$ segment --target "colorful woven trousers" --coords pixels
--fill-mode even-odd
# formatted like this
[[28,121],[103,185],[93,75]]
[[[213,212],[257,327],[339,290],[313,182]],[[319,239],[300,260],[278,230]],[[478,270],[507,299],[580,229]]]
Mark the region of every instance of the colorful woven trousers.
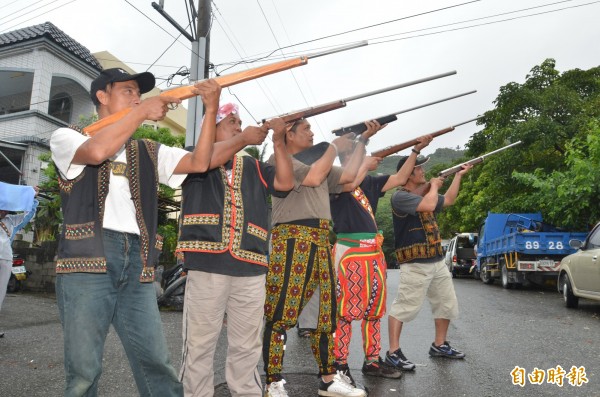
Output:
[[381,246],[379,235],[365,236],[367,233],[339,234],[336,246],[336,257],[341,258],[338,267],[337,297],[338,311],[338,318],[335,339],[335,351],[336,361],[340,364],[347,364],[352,330],[351,321],[362,320],[362,333],[365,361],[369,363],[378,360],[381,347],[380,320],[386,312],[386,272],[387,268]]
[[265,310],[266,322],[263,343],[263,358],[267,384],[283,379],[281,375],[286,337],[286,331],[296,325],[299,314],[318,286],[320,290],[320,308],[317,329],[311,332],[311,345],[313,354],[318,365],[320,375],[335,374],[334,357],[334,333],[336,321],[335,274],[333,267],[329,237],[329,220],[310,220],[297,221],[293,224],[279,224],[272,229],[272,249],[266,281],[266,293]]

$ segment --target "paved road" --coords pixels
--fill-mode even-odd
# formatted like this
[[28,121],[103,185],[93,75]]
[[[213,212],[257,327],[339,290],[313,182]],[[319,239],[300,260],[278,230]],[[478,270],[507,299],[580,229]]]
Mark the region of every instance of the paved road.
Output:
[[[362,378],[360,371],[362,360],[360,338],[354,338],[351,347],[350,366],[355,379],[369,388],[371,397],[406,396],[600,396],[600,304],[583,300],[578,311],[564,308],[559,294],[550,289],[503,290],[500,286],[488,286],[467,278],[454,280],[461,308],[461,318],[451,324],[449,338],[452,344],[467,354],[466,360],[431,359],[427,351],[433,338],[433,325],[428,305],[414,322],[406,325],[402,340],[402,347],[407,357],[419,365],[414,373],[406,373],[401,380]],[[20,293],[8,295],[0,316],[0,328],[7,333],[0,341],[0,396],[22,397],[61,396],[64,385],[62,362],[62,335],[54,297]],[[284,367],[290,396],[315,396],[318,382],[316,375],[317,369],[310,352],[309,339],[298,339],[294,331],[289,336]],[[106,343],[103,374],[100,383],[100,396],[125,397],[138,395],[127,360],[115,333],[111,331]],[[518,365],[528,374],[536,368],[546,371],[561,366],[568,372],[572,366],[584,367],[588,381],[580,387],[570,386],[566,379],[563,388],[553,384],[538,385],[527,382],[524,387],[513,385],[510,373]],[[163,323],[174,365],[178,368],[181,345],[181,312],[162,312]],[[224,360],[226,341],[222,333],[215,361],[216,397],[229,396],[224,377]],[[394,296],[398,281],[398,271],[391,270],[388,279],[389,287],[388,306]],[[383,349],[387,348],[387,320],[382,327]],[[360,329],[355,322],[354,334],[360,336]]]

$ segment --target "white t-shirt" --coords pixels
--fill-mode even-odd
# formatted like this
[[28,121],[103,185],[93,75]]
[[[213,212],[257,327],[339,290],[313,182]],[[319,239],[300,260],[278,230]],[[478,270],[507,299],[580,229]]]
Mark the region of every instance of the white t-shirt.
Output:
[[[140,234],[135,214],[135,209],[129,186],[129,182],[124,172],[126,161],[125,147],[124,146],[110,159],[112,162],[108,194],[106,199],[103,223],[104,228],[126,233]],[[71,164],[78,147],[90,138],[68,128],[60,128],[53,133],[50,140],[50,146],[52,154],[52,158],[63,178],[70,180],[74,179],[82,173],[86,165]],[[180,174],[174,175],[173,172],[180,160],[189,152],[183,149],[161,145],[158,152],[158,181],[173,188],[180,186],[188,174]]]

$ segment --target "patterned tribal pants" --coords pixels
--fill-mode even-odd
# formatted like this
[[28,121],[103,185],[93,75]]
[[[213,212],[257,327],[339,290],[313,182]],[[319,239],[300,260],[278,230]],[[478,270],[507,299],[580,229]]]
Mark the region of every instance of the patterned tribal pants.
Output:
[[340,364],[347,364],[352,330],[351,322],[355,320],[362,320],[362,329],[363,348],[366,362],[372,362],[378,360],[381,346],[380,320],[386,312],[386,264],[382,251],[374,245],[366,245],[351,248],[338,242],[336,246],[336,257],[341,258],[338,268],[337,299],[338,305],[338,319],[335,337],[335,351],[336,361]]
[[320,290],[320,307],[317,329],[311,332],[311,345],[313,354],[318,365],[320,375],[335,374],[334,357],[334,332],[336,319],[335,280],[329,240],[329,220],[308,220],[303,223],[311,226],[306,226],[295,224],[280,224],[274,227],[272,233],[272,249],[266,283],[267,291],[265,306],[266,322],[263,343],[263,351],[264,369],[267,375],[266,384],[282,379],[282,369],[286,331],[296,325],[299,314],[312,295],[317,285]]

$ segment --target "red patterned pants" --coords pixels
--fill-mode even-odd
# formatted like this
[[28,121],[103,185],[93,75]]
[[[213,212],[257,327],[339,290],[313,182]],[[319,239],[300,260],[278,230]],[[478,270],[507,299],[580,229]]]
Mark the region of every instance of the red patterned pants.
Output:
[[352,332],[351,321],[362,320],[362,328],[363,348],[366,362],[370,362],[378,359],[381,348],[380,320],[386,312],[386,263],[381,249],[374,245],[365,244],[359,247],[351,247],[338,243],[336,247],[336,257],[341,258],[338,268],[337,299],[338,307],[338,318],[335,339],[335,351],[336,361],[341,364],[347,363]]

